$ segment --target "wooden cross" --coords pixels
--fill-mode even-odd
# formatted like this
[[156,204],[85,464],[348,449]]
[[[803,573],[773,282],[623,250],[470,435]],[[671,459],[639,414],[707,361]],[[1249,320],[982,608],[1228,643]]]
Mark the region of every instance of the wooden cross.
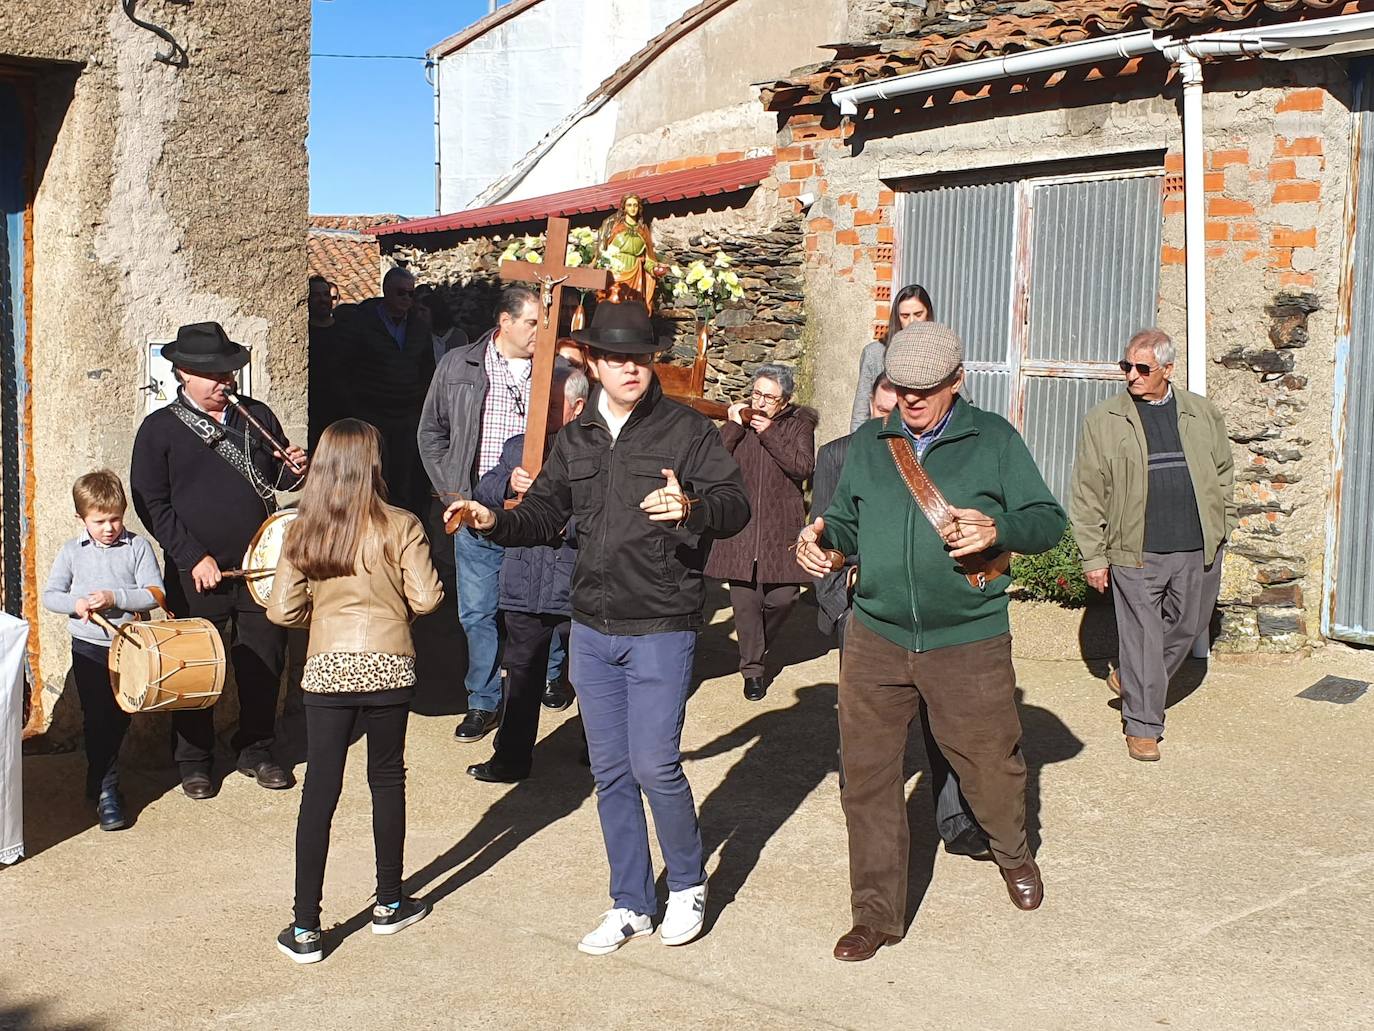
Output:
[[565,287],[587,290],[606,290],[612,277],[607,270],[588,267],[571,267],[565,264],[570,222],[565,218],[552,216],[547,222],[543,263],[504,261],[500,267],[500,275],[507,280],[531,283],[537,286],[541,310],[533,360],[529,408],[527,413],[522,466],[532,476],[537,476],[542,466],[547,428],[549,404],[561,312],[562,291]]

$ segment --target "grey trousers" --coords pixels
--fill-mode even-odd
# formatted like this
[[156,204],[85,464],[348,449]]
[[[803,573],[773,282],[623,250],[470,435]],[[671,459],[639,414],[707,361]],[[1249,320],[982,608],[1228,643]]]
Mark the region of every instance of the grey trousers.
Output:
[[1122,712],[1126,735],[1155,739],[1162,738],[1168,685],[1189,654],[1193,643],[1208,626],[1218,597],[1223,555],[1220,549],[1211,566],[1204,565],[1203,551],[1143,554],[1143,567],[1111,566],[1111,574],[1119,642],[1118,671],[1121,684]]

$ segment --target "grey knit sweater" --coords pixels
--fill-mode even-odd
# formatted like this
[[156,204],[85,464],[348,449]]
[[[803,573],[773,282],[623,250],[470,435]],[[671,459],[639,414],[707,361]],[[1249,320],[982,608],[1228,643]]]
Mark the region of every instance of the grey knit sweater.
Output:
[[105,646],[110,644],[110,636],[93,622],[84,622],[74,614],[76,600],[96,590],[110,590],[115,594],[116,606],[101,613],[116,626],[130,621],[134,613],[147,612],[158,605],[148,587],[163,588],[163,580],[152,548],[147,540],[126,531],[109,548],[98,544],[83,530],[79,536],[66,542],[58,553],[42,596],[43,606],[51,611],[69,615],[68,630],[74,638]]

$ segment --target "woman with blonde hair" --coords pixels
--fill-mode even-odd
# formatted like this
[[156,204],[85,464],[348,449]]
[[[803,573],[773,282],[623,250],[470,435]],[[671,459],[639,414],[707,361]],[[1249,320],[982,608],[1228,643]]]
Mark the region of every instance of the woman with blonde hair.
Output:
[[415,514],[386,504],[379,431],[367,422],[347,418],[333,423],[322,434],[300,502],[299,514],[289,529],[277,568],[267,616],[282,626],[311,628],[303,683],[308,738],[307,770],[297,828],[294,922],[278,935],[278,949],[300,964],[323,959],[320,908],[332,817],[340,794],[348,746],[356,729],[366,735],[378,885],[372,923],[374,934],[392,934],[428,915],[429,906],[401,895],[405,815],[404,743],[409,709],[416,681],[410,621],[437,608],[444,596],[422,527]]

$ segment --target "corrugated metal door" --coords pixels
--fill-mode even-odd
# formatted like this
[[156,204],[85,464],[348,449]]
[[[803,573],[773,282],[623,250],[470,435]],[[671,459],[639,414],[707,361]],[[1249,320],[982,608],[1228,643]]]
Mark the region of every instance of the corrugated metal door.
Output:
[[1326,578],[1328,605],[1324,607],[1325,635],[1364,644],[1374,644],[1374,546],[1369,527],[1370,513],[1374,508],[1374,370],[1374,64],[1364,62],[1359,79],[1356,108],[1353,117],[1358,168],[1353,225],[1354,234],[1349,292],[1349,333],[1342,341],[1336,364],[1336,397],[1334,433],[1337,444],[1333,502],[1335,509],[1333,540],[1328,544]]
[[1123,378],[1116,364],[1132,334],[1156,322],[1163,220],[1161,175],[1135,177],[1034,184],[1028,190],[1030,241],[1024,353],[1019,364],[1023,388],[1020,427],[1049,487],[1063,503],[1067,500],[1082,419],[1092,407],[1124,389]]
[[901,284],[920,283],[929,289],[938,317],[958,330],[966,344],[968,395],[979,407],[1002,414],[1021,430],[1057,498],[1066,499],[1081,420],[1092,406],[1124,388],[1116,362],[1131,334],[1154,324],[1157,312],[1162,224],[1162,173],[1144,175],[1024,181],[919,190],[903,194],[898,225],[900,248],[898,274]]
[[1012,338],[1014,261],[1017,204],[1015,183],[1001,183],[916,191],[904,194],[899,219],[901,250],[898,269],[902,285],[915,283],[925,286],[931,296],[938,320],[955,328],[965,343],[968,395],[980,407],[1009,417],[1014,369],[1010,361],[1009,342]]

